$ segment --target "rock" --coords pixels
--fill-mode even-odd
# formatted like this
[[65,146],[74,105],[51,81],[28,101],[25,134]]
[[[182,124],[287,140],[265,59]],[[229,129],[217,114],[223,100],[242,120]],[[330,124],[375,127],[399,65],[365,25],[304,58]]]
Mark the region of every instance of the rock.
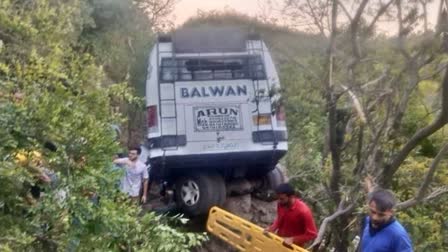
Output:
[[253,190],[253,185],[248,180],[244,179],[238,179],[230,182],[226,185],[227,195],[234,196],[242,195],[251,193]]
[[251,197],[250,193],[245,195],[233,197],[228,197],[226,201],[223,206],[224,209],[239,216],[240,217],[249,220],[251,220],[253,216],[252,217],[251,208]]
[[276,216],[277,203],[275,201],[273,202],[268,202],[256,199],[257,198],[252,198],[251,210],[252,216],[251,222],[252,222],[264,228],[272,224]]

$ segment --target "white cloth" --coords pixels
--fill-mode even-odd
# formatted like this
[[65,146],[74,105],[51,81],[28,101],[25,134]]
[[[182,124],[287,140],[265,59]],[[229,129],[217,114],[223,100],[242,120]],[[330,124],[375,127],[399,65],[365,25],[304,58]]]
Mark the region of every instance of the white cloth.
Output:
[[120,187],[121,191],[128,194],[129,196],[134,197],[139,196],[142,183],[143,179],[148,179],[149,175],[144,163],[138,160],[135,162],[130,161],[129,158],[116,159],[116,163],[123,167],[125,170],[125,175],[121,180]]

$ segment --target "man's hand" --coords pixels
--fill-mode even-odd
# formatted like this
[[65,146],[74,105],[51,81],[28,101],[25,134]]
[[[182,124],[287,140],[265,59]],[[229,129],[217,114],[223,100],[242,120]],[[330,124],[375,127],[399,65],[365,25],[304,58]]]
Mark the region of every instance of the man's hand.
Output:
[[269,227],[264,228],[263,233],[272,233],[276,230],[272,230],[271,226],[267,226]]
[[264,229],[263,232],[264,235],[268,235],[270,231],[269,228],[270,227],[268,227]]
[[367,193],[369,193],[373,191],[375,186],[375,184],[371,175],[369,175],[364,178],[364,188]]
[[284,243],[286,243],[288,245],[292,245],[293,243],[293,237],[288,237],[284,238]]
[[51,183],[51,178],[46,174],[44,173],[46,172],[42,172],[38,177],[40,181],[41,180],[43,182],[48,184]]
[[146,195],[143,195],[141,198],[141,203],[144,204],[145,204],[147,199]]

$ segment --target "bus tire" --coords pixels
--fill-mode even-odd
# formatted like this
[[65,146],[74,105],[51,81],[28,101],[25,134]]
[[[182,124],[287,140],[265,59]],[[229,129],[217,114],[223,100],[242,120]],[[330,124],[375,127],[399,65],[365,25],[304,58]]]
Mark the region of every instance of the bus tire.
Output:
[[275,195],[275,190],[280,184],[285,183],[286,180],[284,175],[282,171],[280,170],[278,166],[277,166],[261,178],[261,184],[253,194],[254,197],[261,200],[268,202],[272,202],[276,199]]
[[[176,180],[175,185],[176,202],[178,206],[182,211],[184,213],[190,216],[195,216],[208,213],[208,210],[222,200],[222,184],[224,183],[223,178],[219,179],[218,175],[202,174],[193,174],[180,177]],[[224,192],[225,190],[225,184],[224,186]]]
[[283,173],[277,165],[275,168],[265,175],[265,179],[264,177],[266,189],[274,191],[280,184],[285,183],[285,177],[283,174]]
[[226,189],[226,185],[224,180],[222,176],[218,174],[213,174],[215,175],[210,175],[211,178],[214,182],[214,186],[213,191],[215,191],[215,198],[214,205],[221,206],[223,206],[226,200],[227,193]]

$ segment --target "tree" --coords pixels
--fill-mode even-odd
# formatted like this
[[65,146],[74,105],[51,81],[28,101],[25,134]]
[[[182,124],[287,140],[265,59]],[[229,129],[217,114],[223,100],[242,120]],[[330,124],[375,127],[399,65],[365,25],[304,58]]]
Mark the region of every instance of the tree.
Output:
[[[76,251],[89,251],[97,249],[117,251],[126,250],[185,251],[200,244],[205,238],[202,234],[184,233],[172,227],[173,222],[186,221],[177,217],[171,219],[150,214],[138,217],[139,209],[117,191],[116,182],[121,174],[110,169],[112,157],[118,150],[110,124],[122,121],[122,116],[113,110],[113,101],[132,103],[138,102],[126,83],[111,84],[101,66],[106,63],[96,53],[98,48],[88,48],[83,39],[84,30],[95,25],[90,6],[83,1],[71,0],[62,2],[50,0],[36,1],[17,1],[7,0],[0,3],[0,125],[0,182],[2,186],[0,190],[0,250],[5,251],[54,251],[59,250]],[[58,181],[50,185],[40,185],[45,191],[45,196],[36,201],[29,197],[30,187],[39,181],[36,177],[36,166],[40,172],[43,167],[57,174]],[[25,162],[18,161],[18,154],[26,156]]]
[[[145,97],[145,91],[148,59],[151,47],[154,43],[157,33],[171,29],[173,25],[170,18],[176,1],[172,0],[157,1],[147,0],[130,1],[112,0],[89,0],[86,5],[86,12],[90,13],[90,21],[85,23],[80,36],[80,45],[101,62],[108,78],[110,78],[109,84],[119,82],[127,82],[134,91],[136,96]],[[143,103],[139,106],[126,104],[114,104],[118,110],[125,114],[128,120],[122,124],[122,142],[127,145],[141,144],[145,136],[145,116],[146,112]]]
[[174,25],[172,21],[168,18],[172,13],[174,9],[175,5],[177,1],[175,0],[136,0],[136,4],[145,14],[149,16],[149,18],[151,25],[156,32],[160,32],[172,29]]
[[[347,251],[350,239],[355,235],[353,219],[359,217],[358,211],[365,201],[362,191],[362,179],[368,174],[372,174],[381,186],[391,188],[401,196],[403,201],[399,206],[402,210],[420,203],[428,203],[444,196],[447,191],[445,186],[436,180],[434,174],[445,156],[447,138],[443,131],[448,122],[447,100],[448,96],[448,79],[445,50],[439,40],[443,25],[439,25],[439,30],[431,31],[428,27],[426,6],[432,1],[409,1],[405,3],[399,0],[381,1],[362,0],[355,3],[344,1],[298,1],[285,1],[287,13],[295,14],[295,18],[313,20],[313,31],[328,39],[328,46],[326,52],[319,55],[313,55],[313,59],[300,59],[299,69],[305,77],[320,85],[325,104],[326,132],[322,152],[322,168],[320,169],[324,183],[310,186],[315,190],[314,195],[322,198],[319,203],[322,215],[322,223],[318,238],[313,245],[333,246],[338,251]],[[425,179],[419,183],[405,184],[397,175],[414,157],[428,163]],[[426,95],[422,95],[422,86],[429,81],[436,86],[435,102],[427,102]],[[378,32],[379,23],[385,20],[389,26],[396,25],[399,34],[385,36]],[[428,107],[428,113],[419,116],[413,110]],[[320,57],[323,67],[317,67],[315,57]],[[428,150],[429,146],[434,151],[423,154],[422,150]],[[413,193],[403,194],[405,188]],[[447,12],[441,12],[442,18]]]

